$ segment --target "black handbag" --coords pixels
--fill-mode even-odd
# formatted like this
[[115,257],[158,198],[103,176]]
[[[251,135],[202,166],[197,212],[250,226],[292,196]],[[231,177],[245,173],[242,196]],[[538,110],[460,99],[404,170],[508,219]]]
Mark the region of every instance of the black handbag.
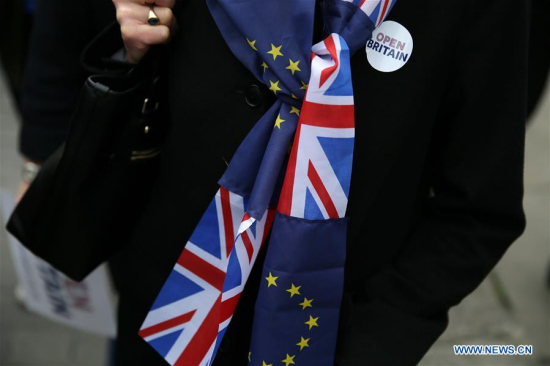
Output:
[[[90,70],[102,73],[89,77],[82,88],[76,109],[71,119],[67,137],[64,143],[45,163],[9,219],[6,229],[32,252],[72,279],[80,281],[118,250],[127,244],[133,227],[147,201],[155,181],[159,165],[161,148],[165,134],[166,108],[163,93],[161,69],[162,53],[161,49],[152,49],[139,65],[128,69],[127,64],[101,59],[100,54],[109,54],[122,45],[118,25],[114,23],[89,45],[84,53],[84,60]],[[93,63],[103,65],[104,69],[96,67]]]

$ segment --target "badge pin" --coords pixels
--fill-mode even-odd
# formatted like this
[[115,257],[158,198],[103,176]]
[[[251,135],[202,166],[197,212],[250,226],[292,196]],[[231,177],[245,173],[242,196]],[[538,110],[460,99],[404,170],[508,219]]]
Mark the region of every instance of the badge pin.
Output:
[[410,59],[413,49],[413,42],[412,37],[408,30],[399,23],[392,21],[386,21],[374,30],[371,38],[366,45],[366,53],[368,61],[373,68],[382,72],[392,72],[397,70],[404,66]]

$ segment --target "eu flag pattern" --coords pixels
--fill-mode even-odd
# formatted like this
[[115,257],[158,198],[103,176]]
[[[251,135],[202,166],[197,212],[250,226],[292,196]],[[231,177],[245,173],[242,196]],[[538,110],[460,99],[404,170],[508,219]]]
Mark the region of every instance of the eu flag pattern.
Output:
[[302,365],[313,366],[334,365],[334,353],[336,342],[340,305],[343,289],[343,283],[347,219],[337,219],[310,221],[277,213],[262,274],[262,282],[255,308],[251,343],[249,355],[250,365]]
[[355,128],[350,56],[367,42],[375,28],[386,16],[396,0],[324,0],[321,4],[326,33],[325,40],[311,47],[316,1],[262,0],[206,0],[213,18],[234,55],[263,83],[275,94],[278,99],[252,129],[237,150],[219,183],[221,187],[191,236],[140,329],[140,335],[171,365],[211,365],[260,249],[273,225],[269,247],[263,269],[263,280],[256,303],[249,357],[251,364],[264,366],[278,364],[333,365],[343,284],[347,223],[346,214],[351,178]]
[[335,33],[312,48],[312,70],[295,137],[278,206],[278,210],[263,270],[264,281],[260,289],[255,308],[250,357],[252,365],[276,364],[333,365],[340,306],[343,289],[347,221],[344,217],[347,207],[354,139],[353,94],[349,61],[349,49],[344,39]]

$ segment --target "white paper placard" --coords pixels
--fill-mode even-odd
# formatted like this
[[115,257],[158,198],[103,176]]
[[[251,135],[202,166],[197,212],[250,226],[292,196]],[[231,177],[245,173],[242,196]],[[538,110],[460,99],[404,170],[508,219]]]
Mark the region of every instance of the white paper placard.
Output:
[[[9,243],[13,261],[19,283],[25,294],[25,305],[29,311],[36,313],[50,319],[75,328],[111,337],[115,336],[116,332],[114,307],[110,294],[110,286],[104,265],[99,267],[82,282],[75,282],[56,270],[46,262],[37,257],[28,250],[13,236],[7,233]],[[2,206],[2,220],[4,227],[14,207],[14,195],[2,189],[0,193]]]

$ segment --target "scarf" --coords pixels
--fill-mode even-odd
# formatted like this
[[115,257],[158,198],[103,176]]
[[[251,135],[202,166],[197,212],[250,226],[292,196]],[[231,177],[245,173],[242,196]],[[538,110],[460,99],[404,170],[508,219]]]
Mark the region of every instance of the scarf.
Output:
[[220,188],[193,232],[145,319],[138,333],[171,365],[210,365],[213,361],[262,245],[271,232],[262,274],[262,281],[256,301],[249,357],[251,364],[264,366],[279,364],[333,365],[343,284],[347,223],[346,214],[351,176],[354,142],[354,105],[351,79],[350,56],[365,45],[375,27],[383,21],[396,0],[326,0],[320,3],[326,39],[312,47],[315,0],[206,0],[213,18],[234,55],[275,94],[277,100],[254,126],[238,148],[219,183]]

